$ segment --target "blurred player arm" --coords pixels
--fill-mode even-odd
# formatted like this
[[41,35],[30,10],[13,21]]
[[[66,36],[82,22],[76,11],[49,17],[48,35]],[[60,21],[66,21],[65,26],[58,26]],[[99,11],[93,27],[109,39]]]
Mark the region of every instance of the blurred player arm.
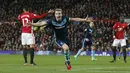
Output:
[[49,10],[49,11],[41,15],[38,15],[34,14],[33,18],[38,19],[42,18],[46,16],[50,13],[54,13],[54,10]]
[[130,23],[128,23],[128,29],[130,29]]
[[116,30],[117,24],[115,23],[113,27],[113,28],[112,35],[113,33],[113,38],[115,38]]
[[43,26],[47,25],[47,22],[45,21],[41,21],[43,22],[31,23],[27,23],[27,25],[38,26]]
[[115,23],[112,28],[113,29],[112,34],[113,34],[113,38],[115,38],[116,30],[117,27],[117,23]]
[[114,38],[115,38],[116,30],[114,30],[112,31],[113,37]]
[[113,28],[114,31],[117,27],[118,25],[118,23],[115,23],[112,28]]
[[126,29],[126,33],[129,33],[130,32],[129,28],[130,30],[130,24],[129,22],[126,26],[125,31]]
[[19,15],[17,19],[20,20],[21,20],[21,15]]
[[74,21],[83,22],[92,22],[94,20],[90,17],[91,18],[85,17],[87,18],[69,18],[70,21]]

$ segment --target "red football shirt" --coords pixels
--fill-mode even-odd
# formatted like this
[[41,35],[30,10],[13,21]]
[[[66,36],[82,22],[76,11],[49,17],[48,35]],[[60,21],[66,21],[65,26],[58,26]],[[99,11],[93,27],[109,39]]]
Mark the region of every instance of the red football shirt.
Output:
[[116,22],[113,27],[113,28],[116,32],[115,37],[117,39],[124,39],[125,35],[125,30],[127,30],[127,28],[128,24],[124,23]]
[[20,14],[18,17],[19,21],[20,19],[22,23],[22,33],[33,33],[33,27],[29,25],[26,25],[26,23],[32,22],[32,19],[37,18],[35,19],[39,19],[47,15],[49,13],[47,12],[44,14],[43,14],[40,16],[33,13],[25,12],[27,13]]

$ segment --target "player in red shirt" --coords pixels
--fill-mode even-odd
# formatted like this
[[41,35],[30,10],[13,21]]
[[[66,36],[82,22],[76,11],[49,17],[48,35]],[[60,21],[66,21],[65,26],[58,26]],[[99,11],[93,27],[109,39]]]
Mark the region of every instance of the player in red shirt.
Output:
[[113,33],[114,37],[113,35],[114,40],[112,45],[113,47],[112,51],[113,49],[113,60],[111,61],[112,63],[116,61],[116,46],[117,48],[120,44],[123,51],[124,61],[126,64],[126,45],[125,32],[126,32],[128,28],[128,24],[124,22],[124,17],[120,17],[120,22],[116,22],[113,27],[113,31],[114,29]]
[[22,32],[21,39],[23,47],[23,50],[24,62],[25,60],[24,65],[27,65],[27,45],[31,46],[30,47],[30,64],[33,65],[31,66],[36,65],[33,60],[34,58],[34,52],[35,42],[35,38],[33,32],[33,27],[29,25],[26,25],[26,23],[32,22],[33,19],[39,19],[48,15],[48,13],[53,13],[54,11],[53,10],[49,10],[49,11],[41,15],[37,15],[33,13],[31,13],[30,14],[29,9],[25,8],[23,9],[23,13],[18,16],[18,18],[22,23]]

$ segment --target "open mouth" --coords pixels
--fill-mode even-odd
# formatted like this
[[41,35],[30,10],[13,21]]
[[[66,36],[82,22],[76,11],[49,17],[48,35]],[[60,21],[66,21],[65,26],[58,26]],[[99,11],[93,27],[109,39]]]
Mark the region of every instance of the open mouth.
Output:
[[60,19],[60,16],[56,17],[59,19]]

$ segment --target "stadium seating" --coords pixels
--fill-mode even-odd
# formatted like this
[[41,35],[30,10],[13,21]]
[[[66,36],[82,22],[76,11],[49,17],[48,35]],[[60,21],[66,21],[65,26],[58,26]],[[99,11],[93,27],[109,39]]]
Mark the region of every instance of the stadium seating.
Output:
[[[0,48],[3,50],[19,50],[22,48],[21,43],[20,36],[21,36],[20,32],[21,34],[20,24],[11,23],[13,22],[17,22],[17,16],[21,13],[22,9],[23,6],[26,5],[30,7],[31,11],[36,13],[39,14],[43,13],[50,9],[57,8],[55,7],[60,7],[64,9],[63,13],[64,12],[66,16],[73,17],[80,17],[84,18],[88,15],[96,17],[97,21],[95,23],[95,28],[96,32],[94,33],[95,37],[95,42],[97,45],[97,51],[111,51],[111,43],[113,39],[112,38],[112,27],[115,21],[116,20],[117,20],[120,15],[129,16],[130,16],[130,0],[14,0],[16,1],[10,0],[0,0],[0,22],[9,22],[7,23],[0,24],[0,42],[4,42],[0,44]],[[73,25],[68,26],[69,30],[70,46],[71,50],[75,51],[75,50],[80,48],[81,47],[81,43],[84,37],[83,32],[85,28],[82,27],[87,27],[86,23],[80,23],[74,24],[76,23],[70,23],[75,25]],[[44,31],[37,30],[39,31],[35,31],[37,35],[36,36],[36,42],[39,48],[43,41],[44,40],[40,40],[47,34],[42,32]],[[48,34],[49,37],[51,38],[50,34],[49,36]],[[48,50],[47,48],[46,50]]]

